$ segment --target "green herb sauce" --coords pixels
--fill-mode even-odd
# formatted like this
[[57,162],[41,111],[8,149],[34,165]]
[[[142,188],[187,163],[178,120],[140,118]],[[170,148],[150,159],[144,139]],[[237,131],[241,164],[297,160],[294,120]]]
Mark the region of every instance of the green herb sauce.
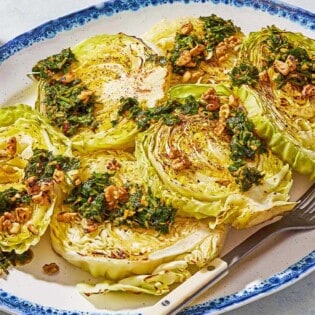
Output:
[[239,32],[240,32],[240,28],[234,25],[231,20],[226,20],[213,14],[211,16],[205,17],[200,17],[204,24],[203,29],[204,27],[204,34],[206,46],[208,51],[212,51],[214,48],[216,46],[225,39]]
[[33,156],[29,160],[27,165],[25,169],[25,174],[24,178],[27,179],[31,177],[36,177],[38,181],[50,181],[52,180],[55,169],[62,170],[66,172],[71,170],[78,169],[80,163],[77,158],[71,158],[66,156],[60,155],[55,156],[49,151],[42,149],[34,149]]
[[194,67],[178,66],[177,62],[183,51],[189,51],[195,47],[199,44],[205,47],[206,52],[211,53],[217,45],[225,39],[235,34],[240,31],[240,28],[235,26],[231,20],[225,20],[219,17],[214,14],[210,16],[206,17],[200,17],[200,19],[203,23],[203,30],[202,35],[198,35],[193,31],[188,34],[182,34],[177,31],[175,38],[175,44],[173,49],[169,52],[168,57],[173,69],[173,72],[180,75],[184,74],[186,70],[197,68],[201,61],[205,61],[207,57],[207,54],[201,53],[196,56],[192,56],[191,61],[196,64]]
[[257,67],[253,65],[248,63],[242,62],[239,66],[235,66],[232,70],[229,75],[230,75],[231,81],[233,86],[240,86],[244,84],[247,84],[251,86],[255,86],[258,82],[259,80],[259,71]]
[[94,115],[95,103],[95,99],[94,95],[87,96],[86,100],[82,99],[82,95],[88,93],[88,89],[81,84],[80,80],[75,80],[67,84],[56,81],[53,81],[45,85],[44,89],[46,106],[46,115],[54,125],[59,127],[65,135],[72,136],[80,127],[89,126],[96,127]]
[[230,145],[231,153],[230,157],[233,162],[229,167],[231,174],[236,177],[236,181],[239,185],[242,191],[248,191],[254,184],[258,185],[263,177],[263,175],[253,168],[249,168],[245,165],[247,160],[254,160],[256,155],[266,152],[266,148],[264,144],[255,134],[253,125],[247,118],[245,113],[241,110],[233,110],[230,116],[227,120],[226,124],[228,131],[232,136]]
[[32,68],[32,72],[33,72],[36,78],[45,79],[49,79],[53,73],[54,74],[61,72],[62,73],[66,73],[69,69],[72,63],[76,61],[75,57],[70,48],[69,48],[62,50],[60,53],[50,56],[47,58],[40,61]]
[[2,252],[0,249],[0,275],[2,274],[6,274],[6,276],[9,272],[8,270],[10,266],[19,266],[24,265],[28,263],[32,260],[33,257],[33,253],[30,249],[25,252],[21,254],[17,254],[13,251],[9,252]]
[[266,68],[272,67],[275,61],[278,60],[285,62],[289,56],[293,56],[297,61],[297,66],[295,70],[284,76],[280,72],[274,80],[277,84],[277,88],[280,89],[285,85],[289,83],[297,87],[302,87],[308,84],[315,84],[315,80],[314,76],[315,72],[314,63],[314,56],[313,59],[309,56],[307,51],[303,48],[299,47],[295,47],[295,44],[288,40],[286,36],[278,33],[278,31],[270,27],[270,34],[268,38],[262,42],[266,50],[264,52],[264,57],[266,60]]
[[0,193],[0,216],[5,212],[9,212],[20,206],[27,205],[29,205],[31,201],[32,196],[28,195],[26,190],[22,190],[20,191],[12,187],[10,188],[5,190],[1,192]]
[[[99,223],[108,221],[112,222],[116,225],[120,225],[137,226],[147,228],[152,228],[162,233],[167,233],[175,217],[175,209],[164,205],[160,199],[153,197],[150,191],[145,193],[140,186],[129,184],[124,187],[128,193],[128,198],[118,201],[113,209],[106,200],[104,192],[107,187],[114,185],[111,178],[114,174],[106,173],[94,173],[87,181],[74,188],[63,203],[70,205],[73,211],[80,213],[84,217],[88,218]],[[128,216],[124,215],[128,210]]]
[[[197,101],[192,96],[188,96],[182,103],[176,100],[169,100],[163,105],[158,107],[146,109],[141,108],[137,99],[131,98],[121,98],[121,106],[117,113],[121,116],[126,116],[132,119],[136,122],[139,129],[143,131],[148,128],[151,124],[156,122],[162,120],[165,125],[171,126],[180,123],[181,120],[180,115],[192,115],[197,114],[201,104]],[[112,123],[117,123],[116,121]]]

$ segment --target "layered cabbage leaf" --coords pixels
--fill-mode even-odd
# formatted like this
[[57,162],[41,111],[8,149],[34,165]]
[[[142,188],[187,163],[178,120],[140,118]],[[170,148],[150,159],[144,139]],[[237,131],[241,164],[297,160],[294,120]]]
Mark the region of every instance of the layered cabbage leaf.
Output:
[[[56,199],[54,186],[57,181],[61,188],[65,188],[71,185],[70,172],[74,174],[77,163],[71,161],[70,141],[63,135],[50,126],[44,117],[27,105],[21,104],[0,109],[0,168],[1,172],[0,183],[0,251],[9,252],[13,251],[18,254],[22,254],[38,242],[48,227]],[[69,178],[65,178],[68,172]]]
[[97,293],[105,293],[109,291],[120,291],[143,292],[151,294],[162,294],[168,292],[171,284],[183,281],[191,274],[190,268],[203,266],[219,254],[222,247],[226,231],[223,225],[214,229],[209,228],[209,223],[207,219],[201,220],[190,218],[178,217],[174,207],[165,205],[162,198],[156,198],[148,187],[143,186],[143,176],[138,170],[134,156],[122,151],[100,151],[89,155],[80,156],[81,165],[80,172],[82,182],[74,188],[56,209],[51,222],[51,239],[54,250],[71,263],[89,272],[95,277],[106,277],[95,280],[96,284],[78,284],[78,289],[87,295]]
[[229,80],[228,73],[235,64],[237,58],[240,45],[244,39],[244,35],[240,28],[234,24],[232,20],[226,20],[214,14],[197,18],[193,17],[189,17],[172,20],[161,20],[142,36],[145,40],[153,44],[162,51],[171,65],[172,72],[171,85],[175,85],[179,83],[212,83],[225,81]]
[[258,135],[265,139],[271,149],[294,169],[303,174],[308,175],[313,181],[315,177],[315,52],[315,40],[298,33],[291,32],[280,29],[274,26],[270,26],[259,31],[250,33],[244,42],[240,52],[240,58],[237,65],[231,72],[232,84],[244,87],[240,95],[250,118],[254,124]]
[[[252,124],[248,121],[243,105],[239,100],[237,90],[232,91],[225,85],[178,85],[170,90],[170,99],[178,105],[177,120],[175,124],[168,124],[161,120],[142,133],[137,136],[136,155],[139,166],[147,184],[156,196],[162,196],[167,203],[177,208],[180,214],[200,218],[210,218],[213,226],[223,223],[230,224],[237,228],[245,228],[262,222],[292,209],[294,203],[289,201],[289,193],[292,183],[292,174],[289,166],[272,153],[256,135]],[[196,108],[189,114],[183,114],[183,109]]]
[[135,37],[120,33],[115,35],[104,34],[94,36],[71,48],[65,49],[58,53],[40,61],[32,68],[33,75],[39,82],[39,95],[35,106],[42,113],[47,116],[52,124],[58,127],[67,136],[71,138],[73,147],[82,152],[104,149],[125,149],[134,146],[134,137],[138,130],[133,122],[125,118],[120,118],[119,111],[121,98],[136,97],[142,109],[156,106],[160,100],[164,98],[168,83],[168,68],[164,58],[161,58],[141,40]]

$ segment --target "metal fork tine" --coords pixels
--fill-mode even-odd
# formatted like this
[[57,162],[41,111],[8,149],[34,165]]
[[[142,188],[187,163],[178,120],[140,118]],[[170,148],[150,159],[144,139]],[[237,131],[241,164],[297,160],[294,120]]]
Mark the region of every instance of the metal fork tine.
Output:
[[302,197],[301,196],[300,202],[297,207],[299,209],[303,209],[309,205],[310,203],[314,202],[315,198],[315,184],[313,184]]

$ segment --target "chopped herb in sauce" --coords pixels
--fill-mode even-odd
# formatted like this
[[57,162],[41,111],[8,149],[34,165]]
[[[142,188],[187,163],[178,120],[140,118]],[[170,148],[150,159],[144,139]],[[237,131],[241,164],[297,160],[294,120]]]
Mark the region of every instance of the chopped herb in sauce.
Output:
[[308,84],[315,84],[314,79],[315,70],[314,67],[314,57],[309,56],[308,52],[303,48],[299,47],[295,47],[295,43],[289,40],[285,35],[279,34],[277,30],[272,27],[269,28],[271,34],[267,39],[263,41],[264,49],[264,56],[266,68],[274,67],[278,75],[273,79],[277,85],[277,89],[281,89],[285,84],[289,83],[296,87],[302,88]]
[[54,156],[52,152],[46,150],[40,149],[35,149],[32,156],[29,160],[28,164],[25,169],[25,174],[24,178],[27,179],[27,178],[36,177],[38,181],[51,181],[55,170],[61,170],[66,172],[75,169],[79,168],[79,160],[76,158],[71,158],[66,156],[60,155]]
[[41,103],[44,103],[45,114],[49,119],[52,124],[60,128],[65,135],[71,136],[77,132],[79,127],[91,126],[92,128],[96,126],[94,115],[95,104],[96,102],[94,93],[87,88],[75,75],[71,70],[71,66],[76,60],[74,55],[70,49],[64,49],[58,54],[53,55],[45,59],[40,61],[34,66],[32,70],[36,79],[42,80],[42,98]]
[[250,189],[253,184],[258,185],[263,176],[256,169],[245,167],[245,160],[253,160],[257,154],[265,153],[266,149],[264,143],[255,135],[253,125],[247,118],[245,113],[241,110],[233,110],[230,116],[227,120],[226,124],[228,131],[232,136],[230,145],[231,153],[230,157],[233,162],[229,167],[231,174],[237,178],[236,181],[239,184],[242,191],[246,191]]
[[124,115],[134,120],[137,124],[140,130],[144,130],[148,128],[151,124],[156,122],[162,120],[165,125],[171,126],[180,123],[181,120],[180,115],[193,115],[198,113],[199,107],[202,105],[191,96],[189,96],[182,102],[175,100],[169,100],[163,105],[158,107],[146,109],[142,109],[137,99],[131,98],[121,98],[121,106],[118,112],[120,116]]
[[94,116],[95,98],[92,92],[82,85],[79,80],[74,79],[74,80],[67,84],[57,81],[52,81],[44,86],[44,90],[46,107],[46,114],[52,123],[60,128],[65,135],[72,136],[77,131],[79,127],[89,126],[93,127],[95,119]]
[[[183,34],[177,33],[175,37],[175,45],[170,55],[169,59],[173,67],[173,71],[174,73],[182,75],[186,71],[187,65],[182,65],[178,64],[178,61],[180,57],[184,51],[189,51],[198,45],[203,43],[202,39],[193,34]],[[191,61],[193,64],[194,62],[196,67],[199,64],[201,60],[204,60],[204,56],[200,54],[196,56],[192,56]]]
[[76,61],[75,57],[70,48],[66,48],[68,49],[64,49],[59,53],[51,56],[38,62],[32,69],[33,72],[36,78],[45,79],[49,79],[52,75],[60,72],[62,73],[66,73],[73,62]]
[[171,64],[172,64],[173,72],[180,75],[184,74],[186,70],[197,68],[201,61],[209,60],[215,47],[225,39],[235,34],[240,31],[240,28],[236,27],[231,20],[225,20],[213,14],[211,16],[205,17],[199,17],[203,24],[202,34],[195,31],[192,25],[189,29],[185,29],[185,24],[183,27],[175,36],[175,41],[174,48],[168,52],[168,58]]
[[265,176],[255,168],[251,167],[246,167],[246,166],[239,169],[236,174],[236,182],[239,186],[242,192],[243,191],[248,191],[255,183],[255,185],[259,185],[261,183],[261,179]]
[[6,274],[6,276],[9,272],[8,270],[10,266],[19,266],[24,265],[30,262],[33,258],[33,253],[30,249],[25,252],[21,254],[16,254],[15,251],[7,252],[2,252],[0,249],[0,275],[2,274]]
[[12,187],[10,187],[10,188],[0,192],[0,215],[4,214],[4,212],[9,212],[13,210],[19,206],[26,205],[30,204],[31,198],[32,197],[28,195],[26,190],[22,190],[20,191]]
[[88,180],[75,187],[64,202],[66,204],[71,204],[72,210],[80,213],[84,217],[88,218],[97,222],[101,222],[105,220],[106,214],[106,206],[104,192],[105,188],[111,185],[110,177],[113,175],[106,173],[102,174],[98,173],[94,173]]
[[99,223],[109,221],[117,225],[122,225],[135,226],[147,228],[152,228],[162,233],[167,233],[174,220],[175,214],[174,208],[164,205],[160,199],[154,198],[150,192],[144,192],[143,188],[137,185],[129,184],[125,186],[116,186],[111,178],[114,174],[106,173],[102,174],[98,173],[94,173],[87,181],[74,188],[67,198],[63,203],[71,205],[72,210],[79,213],[83,216]]
[[205,17],[200,17],[204,24],[203,28],[204,28],[206,46],[208,51],[212,51],[214,47],[224,40],[224,39],[229,37],[235,34],[240,31],[239,27],[235,26],[231,20],[226,20],[213,14],[211,16]]
[[230,75],[231,81],[233,86],[240,86],[243,84],[247,84],[251,86],[253,86],[257,84],[259,80],[259,71],[256,66],[253,65],[248,63],[243,62],[238,66],[234,67],[230,73]]

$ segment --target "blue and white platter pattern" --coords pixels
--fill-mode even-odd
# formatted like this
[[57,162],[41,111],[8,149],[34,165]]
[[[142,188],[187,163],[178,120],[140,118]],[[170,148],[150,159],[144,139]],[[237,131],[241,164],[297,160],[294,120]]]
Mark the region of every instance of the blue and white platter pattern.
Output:
[[[5,105],[21,102],[34,102],[35,88],[25,75],[36,61],[97,33],[109,33],[122,32],[140,36],[153,24],[164,18],[173,18],[190,15],[198,16],[216,14],[225,18],[230,18],[246,32],[257,30],[263,26],[274,24],[280,27],[301,32],[314,38],[315,32],[315,13],[275,0],[121,0],[114,0],[101,3],[45,23],[11,40],[0,47],[0,104]],[[88,302],[74,290],[75,283],[90,278],[87,274],[72,267],[51,251],[48,235],[35,248],[35,261],[28,266],[21,267],[11,272],[7,279],[0,279],[0,309],[12,314],[49,315],[141,314],[141,307],[152,303],[156,300],[130,297],[123,297],[125,305],[124,309],[120,310],[122,298],[114,294],[110,300]],[[296,234],[289,234],[270,244],[235,270],[212,290],[198,299],[195,304],[184,309],[180,314],[218,314],[235,308],[275,292],[288,286],[315,270],[315,232],[307,232]],[[39,268],[48,259],[53,259],[62,265],[65,271],[57,279],[46,278],[40,274]],[[227,249],[232,247],[253,232],[253,228],[249,231],[233,232],[227,241]],[[297,176],[293,190],[293,200],[300,195],[308,184],[304,178]]]

